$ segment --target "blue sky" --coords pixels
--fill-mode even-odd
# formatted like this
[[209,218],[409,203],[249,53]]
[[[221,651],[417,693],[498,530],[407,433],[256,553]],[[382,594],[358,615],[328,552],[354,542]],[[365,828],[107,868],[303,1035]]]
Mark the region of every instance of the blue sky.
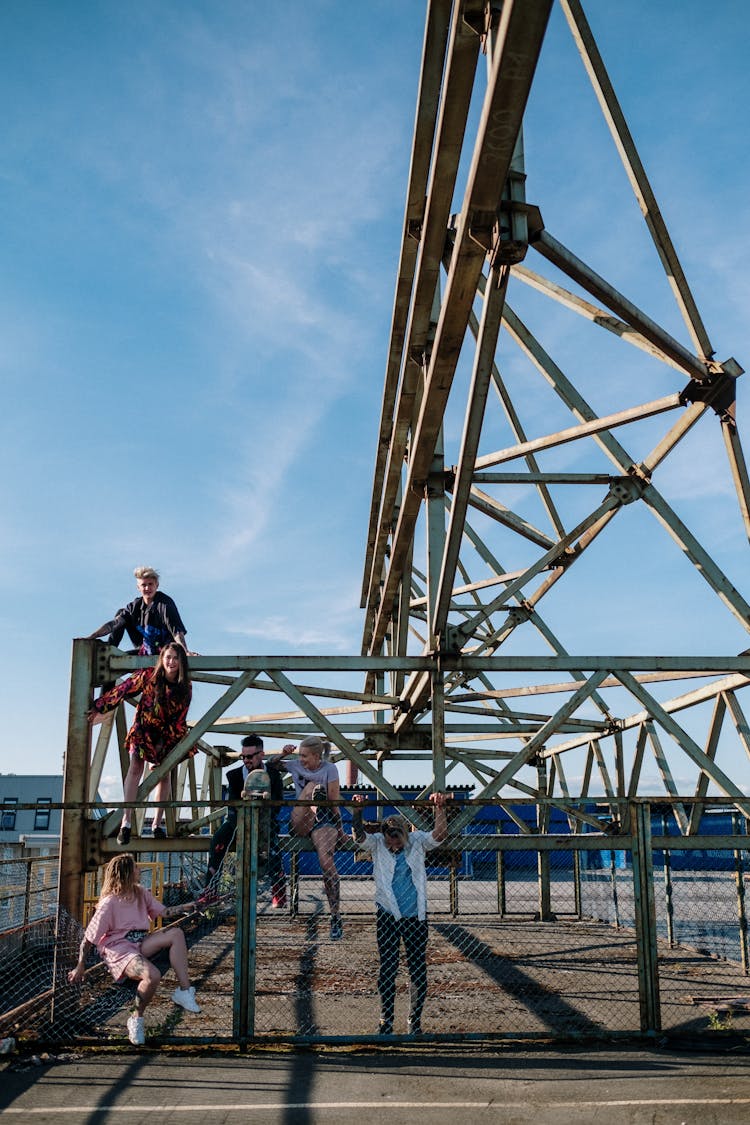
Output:
[[[192,645],[203,653],[359,652],[361,638],[360,583],[425,14],[421,0],[234,2],[4,0],[0,8],[0,98],[4,107],[0,167],[0,528],[3,536],[0,771],[56,773],[65,743],[71,638],[93,630],[133,594],[132,567],[153,564],[183,612]],[[748,18],[741,0],[599,0],[586,8],[719,357],[733,355],[748,367],[750,212],[747,189]],[[606,209],[629,204],[626,180],[611,152],[560,13],[554,11],[526,129],[528,197],[544,199],[545,222],[559,238],[577,246],[596,225],[598,250],[621,257],[621,274],[611,279],[629,292],[651,291],[650,249]],[[693,465],[684,465],[697,522],[712,534],[713,489]],[[747,645],[732,622],[704,650],[736,652]],[[593,628],[571,651],[626,651]],[[733,540],[725,561],[737,582],[747,569]],[[673,651],[702,650],[686,635]],[[671,624],[680,638],[685,616],[678,609]]]

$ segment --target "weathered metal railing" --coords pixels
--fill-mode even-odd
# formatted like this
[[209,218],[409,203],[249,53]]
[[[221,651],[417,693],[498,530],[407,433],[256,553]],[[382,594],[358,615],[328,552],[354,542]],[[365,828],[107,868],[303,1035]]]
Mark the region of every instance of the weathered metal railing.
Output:
[[[750,1002],[748,985],[746,891],[748,852],[747,823],[715,798],[701,798],[708,809],[699,835],[680,836],[675,803],[628,800],[615,808],[587,801],[581,811],[601,817],[600,831],[576,831],[554,816],[549,833],[523,832],[511,818],[532,824],[537,810],[534,801],[452,801],[448,838],[428,868],[430,943],[426,1034],[445,1039],[551,1036],[559,1038],[692,1033],[709,1011]],[[319,872],[308,842],[280,834],[290,894],[286,911],[271,910],[269,883],[258,871],[259,804],[239,804],[235,849],[221,880],[187,928],[204,1015],[193,1026],[175,1025],[162,1000],[151,1033],[155,1041],[249,1043],[264,1041],[314,1042],[371,1040],[378,956],[374,942],[372,875],[350,840],[337,850],[345,937],[341,945],[326,941]],[[76,959],[82,924],[60,907],[46,938],[23,948],[15,935],[0,935],[0,967],[7,1007],[0,1015],[0,1033],[59,1042],[93,1042],[122,1035],[120,1010],[128,997],[93,965],[83,993],[67,984],[67,970]],[[174,901],[195,897],[203,887],[209,838],[205,836],[157,842],[146,835],[129,846],[141,858],[171,866],[165,892]],[[401,802],[411,816],[430,818],[428,802]],[[675,988],[684,964],[695,994],[688,998]],[[376,816],[387,804],[370,793],[366,808]],[[482,1006],[472,1006],[472,989],[482,988]],[[351,807],[347,798],[341,803],[347,825]],[[457,828],[469,810],[476,820]],[[718,819],[721,832],[704,821]]]

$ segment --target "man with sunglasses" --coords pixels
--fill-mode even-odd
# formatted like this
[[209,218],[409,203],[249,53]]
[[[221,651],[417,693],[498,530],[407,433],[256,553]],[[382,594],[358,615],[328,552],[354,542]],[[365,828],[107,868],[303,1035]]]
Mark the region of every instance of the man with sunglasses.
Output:
[[366,800],[362,794],[353,795],[352,830],[354,840],[372,855],[376,910],[376,937],[380,964],[378,981],[381,1009],[378,1035],[392,1035],[396,988],[395,982],[399,964],[400,944],[403,940],[410,980],[410,1008],[407,1029],[409,1035],[421,1036],[421,1017],[427,990],[426,952],[428,932],[425,854],[447,838],[446,793],[433,793],[429,799],[436,805],[433,832],[410,830],[408,823],[401,815],[390,815],[384,819],[380,831],[365,833],[360,804]]
[[[251,772],[265,768],[263,740],[257,735],[251,734],[242,739],[240,752],[241,764],[227,772],[226,778],[227,796],[230,801],[239,801],[242,797],[246,778]],[[210,846],[206,883],[207,887],[218,873],[226,853],[233,848],[237,824],[236,809],[229,807],[225,820],[213,835]],[[269,854],[269,873],[272,879],[272,906],[277,909],[283,909],[287,904],[286,885],[278,842],[278,810],[274,808],[271,819],[271,846]],[[266,769],[270,780],[270,796],[273,801],[283,801],[283,777],[278,771]]]

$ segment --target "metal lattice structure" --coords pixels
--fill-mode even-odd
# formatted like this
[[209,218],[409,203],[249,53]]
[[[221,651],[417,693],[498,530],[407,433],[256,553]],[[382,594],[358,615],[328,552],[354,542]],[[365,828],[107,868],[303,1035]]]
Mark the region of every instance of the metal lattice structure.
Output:
[[[702,797],[721,794],[748,816],[750,805],[731,760],[748,761],[750,739],[740,697],[750,675],[749,655],[667,656],[669,638],[648,656],[579,655],[541,613],[576,594],[575,576],[618,526],[636,510],[647,514],[651,536],[675,545],[675,565],[689,569],[742,636],[750,629],[750,604],[657,484],[664,465],[700,428],[719,427],[722,441],[712,473],[725,473],[742,537],[750,536],[750,485],[739,439],[735,391],[742,369],[734,359],[718,362],[579,1],[559,1],[622,162],[684,326],[683,343],[546,229],[544,199],[528,198],[522,124],[543,57],[552,0],[432,0],[428,5],[409,181],[385,379],[363,582],[364,635],[360,656],[199,656],[190,660],[201,694],[192,702],[190,734],[141,785],[142,802],[166,772],[176,770],[173,797],[191,804],[182,835],[198,832],[220,800],[221,767],[234,758],[216,739],[253,730],[267,738],[288,740],[315,731],[330,737],[349,784],[369,782],[386,798],[398,799],[400,780],[434,789],[469,780],[477,798],[525,796],[558,803],[596,796],[616,802],[643,795],[651,759],[665,795],[693,799],[677,814],[683,834],[698,831]],[[119,810],[93,823],[77,811],[99,791],[115,733],[119,768],[127,769],[122,711],[104,725],[93,749],[85,717],[94,688],[148,662],[92,641],[76,641],[74,651],[61,864],[61,902],[79,917],[81,873],[111,852]],[[528,297],[568,317],[588,359],[579,378],[565,372],[545,345],[546,311],[535,328],[521,316]],[[607,372],[615,345],[630,356],[629,404],[617,399],[623,383],[593,378],[600,344]],[[179,845],[205,850],[205,837],[193,836]],[[572,823],[601,827],[577,808]],[[582,602],[580,616],[598,611]]]
[[[664,462],[698,425],[720,427],[726,457],[709,468],[733,481],[736,519],[750,533],[750,488],[736,421],[736,379],[743,371],[734,359],[718,362],[579,0],[561,0],[561,6],[619,155],[685,327],[686,343],[679,340],[545,228],[543,199],[527,199],[522,122],[535,77],[545,64],[543,44],[552,2],[435,3],[429,5],[400,261],[391,329],[363,586],[364,653],[403,655],[417,642],[436,662],[436,673],[393,678],[392,690],[400,702],[392,727],[401,736],[424,715],[431,714],[437,786],[457,759],[442,731],[464,716],[471,745],[458,754],[486,797],[521,784],[522,767],[533,762],[551,767],[525,791],[569,793],[563,768],[564,753],[586,747],[576,792],[586,794],[593,769],[607,793],[638,793],[645,747],[652,748],[666,791],[678,791],[656,728],[666,731],[697,768],[697,794],[711,782],[732,797],[742,792],[715,764],[723,722],[731,714],[731,733],[747,750],[746,725],[735,691],[747,681],[741,674],[676,693],[674,683],[700,664],[668,662],[643,675],[617,658],[569,660],[569,648],[541,615],[546,604],[560,598],[576,569],[634,504],[653,517],[643,542],[666,533],[677,549],[674,566],[689,561],[715,598],[717,614],[731,614],[746,632],[750,626],[750,605],[657,485]],[[523,320],[518,309],[529,287],[578,323],[581,383],[563,371],[543,342],[549,313],[542,310],[538,332]],[[636,404],[622,405],[602,391],[602,374],[612,370],[612,338],[643,353],[627,391]],[[675,713],[711,700],[714,714],[702,726],[702,747],[675,719]],[[507,664],[529,674],[510,683],[493,656],[541,650],[550,658]],[[479,740],[495,734],[517,747],[488,762]],[[595,381],[581,358],[604,339],[605,352]],[[635,731],[632,754],[625,764],[622,735]],[[483,85],[480,117],[471,136],[478,83]],[[609,404],[604,414],[590,402],[590,392]],[[614,748],[607,766],[603,748]]]

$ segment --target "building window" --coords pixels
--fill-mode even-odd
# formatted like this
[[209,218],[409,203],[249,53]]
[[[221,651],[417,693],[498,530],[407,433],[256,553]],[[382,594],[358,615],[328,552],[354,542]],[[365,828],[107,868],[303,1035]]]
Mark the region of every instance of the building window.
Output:
[[50,822],[50,814],[51,798],[38,798],[36,803],[37,807],[35,811],[34,827],[34,831],[48,831]]
[[15,807],[18,803],[18,798],[13,798],[9,797],[3,799],[0,809],[0,830],[9,831],[15,830],[16,822],[16,812]]

